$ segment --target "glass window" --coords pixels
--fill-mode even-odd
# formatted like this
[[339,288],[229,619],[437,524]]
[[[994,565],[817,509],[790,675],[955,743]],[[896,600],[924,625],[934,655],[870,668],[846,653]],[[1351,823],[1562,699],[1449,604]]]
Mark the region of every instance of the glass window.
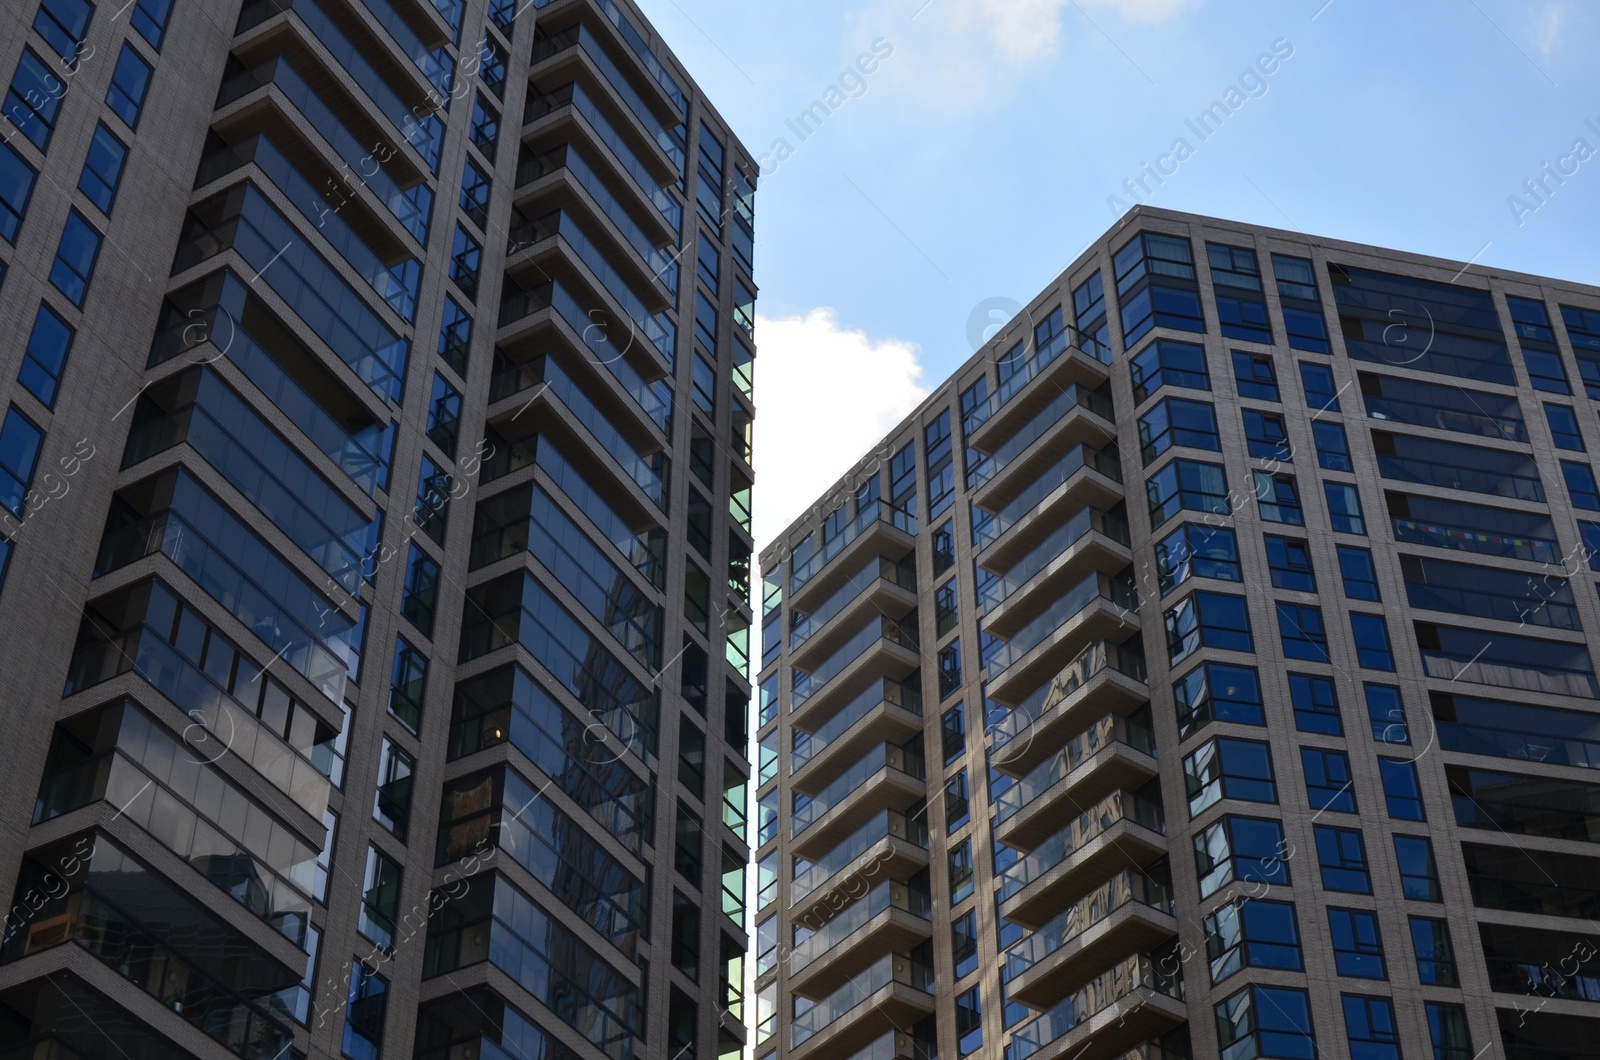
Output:
[[1442,901],[1436,865],[1430,841],[1427,837],[1395,835],[1394,843],[1403,892],[1406,898],[1427,901]]
[[1316,589],[1316,582],[1306,541],[1264,534],[1272,585],[1277,588],[1314,593]]
[[1586,449],[1576,417],[1571,407],[1547,403],[1543,406],[1555,446],[1560,448],[1582,452]]
[[1195,592],[1165,614],[1170,662],[1175,666],[1200,646],[1252,653],[1253,643],[1245,600],[1241,597],[1208,592]]
[[955,998],[955,1009],[958,1055],[964,1057],[978,1050],[982,1046],[983,1038],[981,1007],[981,992],[979,986],[974,986]]
[[717,347],[717,334],[718,326],[716,306],[706,296],[703,291],[696,289],[695,296],[695,330],[697,339],[708,353],[714,354]]
[[1279,1060],[1316,1060],[1317,1054],[1307,992],[1300,989],[1251,985],[1214,1006],[1214,1015],[1221,1060],[1252,1060],[1263,1057]]
[[1267,460],[1274,460],[1285,463],[1292,462],[1293,448],[1287,437],[1283,419],[1280,415],[1247,408],[1242,413],[1249,456]]
[[66,91],[66,84],[52,72],[48,64],[29,47],[24,47],[3,105],[3,113],[10,123],[42,151],[46,150],[54,130],[62,99]]
[[1482,1053],[1474,1053],[1465,1012],[1463,1005],[1429,1001],[1424,1004],[1435,1060],[1472,1060]]
[[1145,466],[1175,445],[1215,451],[1221,450],[1214,410],[1210,403],[1174,398],[1169,398],[1153,406],[1138,422],[1142,459]]
[[1252,471],[1255,496],[1262,521],[1277,522],[1296,526],[1305,525],[1296,483],[1293,475],[1277,475],[1264,471]]
[[461,379],[466,379],[473,323],[471,317],[452,296],[446,294],[443,314],[438,343],[438,355]]
[[1344,1019],[1352,1057],[1357,1057],[1361,1060],[1401,1060],[1401,1053],[1392,1002],[1386,998],[1349,995],[1341,995]]
[[[0,143],[0,237],[14,244],[37,174],[9,144]],[[6,113],[10,114],[8,103]]]
[[1355,486],[1336,482],[1324,482],[1324,489],[1330,516],[1330,524],[1335,531],[1364,535],[1366,531],[1363,512],[1358,492]]
[[1287,658],[1329,662],[1326,633],[1320,608],[1315,606],[1277,602],[1276,607],[1283,652]]
[[475,301],[478,287],[482,255],[481,244],[469,234],[459,222],[455,229],[448,275],[468,298]]
[[416,545],[410,544],[400,612],[425,636],[432,636],[440,566]]
[[1409,922],[1419,981],[1423,985],[1459,986],[1459,979],[1448,924],[1444,919],[1416,916],[1410,916]]
[[1313,439],[1318,455],[1319,464],[1322,468],[1339,471],[1353,471],[1353,464],[1351,460],[1347,439],[1342,425],[1328,421],[1316,421],[1312,423]]
[[1370,911],[1330,907],[1327,911],[1331,941],[1338,974],[1342,976],[1377,979],[1387,978],[1382,944],[1376,915]]
[[0,504],[17,516],[22,516],[26,495],[30,486],[44,434],[13,406],[0,427]]
[[1135,403],[1141,403],[1162,386],[1173,386],[1210,391],[1209,373],[1203,347],[1197,344],[1168,339],[1157,339],[1129,361]]
[[64,62],[70,64],[74,62],[85,39],[95,7],[87,0],[41,0],[33,24],[34,28],[59,55]]
[[74,330],[53,310],[46,303],[40,303],[19,372],[18,381],[47,408],[53,405],[74,337]]
[[1280,822],[1274,820],[1228,815],[1205,829],[1193,840],[1200,895],[1202,899],[1208,898],[1222,887],[1235,880],[1286,885],[1290,883],[1289,859],[1293,850],[1285,844]]
[[1156,545],[1155,552],[1160,592],[1163,596],[1192,577],[1202,577],[1237,582],[1243,580],[1234,532],[1226,527],[1207,527],[1194,524],[1184,524]]
[[443,543],[447,526],[453,481],[451,475],[429,456],[424,454],[421,459],[417,496],[412,516],[414,523],[436,542]]
[[429,660],[402,637],[397,637],[393,664],[388,711],[415,735],[420,730],[420,718],[425,700]]
[[129,150],[101,123],[97,123],[96,131],[91,141],[77,187],[103,213],[110,215]]
[[1522,351],[1531,386],[1537,390],[1554,393],[1571,394],[1571,388],[1560,356],[1553,346],[1549,349],[1541,349],[1524,341]]
[[486,31],[479,47],[480,61],[478,75],[481,82],[500,99],[504,100],[504,87],[507,74],[507,55],[505,49]]
[[930,519],[943,514],[953,501],[955,494],[955,477],[950,410],[945,409],[924,429],[929,501],[928,515]]
[[399,906],[401,871],[398,864],[377,848],[369,846],[363,886],[363,902],[358,915],[358,930],[361,935],[386,950],[393,946],[395,925]]
[[941,726],[944,761],[947,766],[966,752],[966,733],[964,705],[958,704],[942,714]]
[[500,120],[498,114],[481,93],[475,93],[469,137],[491,163],[495,160]]
[[1337,549],[1344,591],[1347,598],[1375,601],[1381,600],[1370,550],[1354,546],[1338,545]]
[[129,21],[133,28],[142,35],[151,46],[159,52],[161,47],[174,0],[138,0]]
[[703,855],[702,851],[704,831],[702,818],[692,811],[687,804],[680,800],[676,804],[674,859],[675,870],[694,886],[700,888],[703,868]]
[[1351,626],[1357,649],[1358,662],[1362,667],[1392,671],[1395,667],[1385,619],[1381,616],[1351,612],[1350,616]]
[[1600,510],[1600,491],[1591,468],[1583,464],[1562,461],[1561,466],[1571,502],[1575,507],[1591,510]]
[[1279,254],[1271,254],[1289,346],[1294,349],[1326,354],[1331,353],[1326,326],[1323,318],[1313,263],[1308,259]]
[[1244,967],[1262,967],[1299,971],[1304,969],[1293,903],[1250,899],[1223,906],[1204,920],[1208,961],[1213,985]]
[[974,889],[971,838],[969,837],[949,848],[948,863],[949,887],[952,906],[959,903],[972,895]]
[[1347,756],[1344,752],[1303,746],[1300,751],[1310,807],[1319,813],[1330,812],[1357,813],[1357,804]]
[[970,796],[967,771],[962,769],[948,780],[945,786],[944,803],[948,833],[953,832],[970,820]]
[[409,755],[386,738],[382,740],[373,817],[402,843],[406,842],[411,807],[412,779],[415,763]]
[[76,306],[82,307],[98,255],[102,238],[100,233],[74,208],[68,215],[49,276],[50,282]]
[[1289,673],[1289,683],[1297,730],[1341,737],[1343,732],[1335,686],[1330,678],[1317,675]]
[[442,375],[436,372],[430,396],[426,429],[427,436],[451,459],[455,459],[460,427],[461,395]]
[[976,912],[974,908],[953,921],[951,928],[951,937],[952,959],[955,978],[960,979],[977,969],[979,958]]
[[1214,720],[1240,724],[1265,725],[1258,672],[1253,668],[1207,662],[1197,667],[1172,685],[1180,739],[1184,739]]
[[720,253],[715,242],[703,232],[697,237],[697,275],[714,292],[718,291],[720,283]]
[[133,48],[129,43],[124,42],[105,101],[112,111],[131,129],[137,128],[145,98],[153,72],[151,67]]
[[1179,459],[1171,462],[1152,475],[1146,482],[1151,528],[1158,528],[1181,509],[1222,514],[1232,514],[1225,475],[1221,465]]
[[962,684],[962,665],[960,649],[960,638],[956,638],[938,651],[937,660],[939,679],[940,698],[943,699],[954,693]]
[[1320,411],[1340,411],[1338,392],[1330,366],[1312,362],[1300,362],[1299,369],[1308,408]]
[[714,366],[701,354],[695,353],[691,376],[692,390],[692,398],[696,407],[709,415],[714,415],[716,400],[716,374]]
[[957,582],[953,579],[936,589],[934,594],[936,629],[936,635],[941,637],[946,633],[955,628],[958,622]]
[[1426,819],[1415,765],[1413,761],[1385,758],[1379,758],[1380,770],[1389,816],[1394,819],[1421,821]]
[[1270,355],[1248,353],[1234,349],[1231,354],[1237,390],[1240,397],[1278,402],[1280,398],[1273,360]]
[[1156,326],[1196,332],[1205,331],[1193,263],[1192,250],[1187,239],[1147,232],[1139,234],[1117,251],[1114,257],[1125,347],[1130,347]]
[[1191,818],[1224,798],[1251,802],[1277,803],[1277,794],[1268,744],[1262,742],[1220,737],[1203,745],[1184,758],[1183,767]]
[[1374,739],[1379,743],[1410,744],[1407,722],[1399,688],[1394,685],[1368,683],[1363,686]]
[[954,564],[954,534],[952,522],[948,520],[934,531],[931,540],[933,552],[934,575],[938,576]]
[[1365,847],[1360,830],[1322,825],[1315,825],[1314,831],[1322,883],[1325,890],[1352,893],[1371,894],[1371,889]]
[[487,230],[488,220],[488,208],[492,187],[492,182],[489,176],[470,155],[465,157],[459,204],[464,213],[482,230]]
[[352,1060],[377,1060],[381,1053],[388,996],[388,981],[368,968],[361,959],[352,961],[347,1000],[347,1009],[342,1044],[342,1054]]

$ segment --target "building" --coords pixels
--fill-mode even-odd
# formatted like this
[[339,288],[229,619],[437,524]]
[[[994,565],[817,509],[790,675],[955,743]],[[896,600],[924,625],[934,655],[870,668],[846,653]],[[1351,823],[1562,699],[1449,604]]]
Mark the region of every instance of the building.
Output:
[[11,322],[0,371],[0,662],[7,675],[0,868],[11,903],[0,958],[0,1044],[12,1055],[138,1060],[184,1057],[528,1057],[600,1060],[736,1056],[743,1042],[753,308],[752,254],[755,165],[631,0],[22,0],[1,11],[0,318]]
[[1600,639],[1600,492],[1585,446],[1600,445],[1600,289],[1181,213],[1141,208],[1126,214],[765,551],[757,819],[756,1060],[1215,1058],[1600,1057],[1600,692],[1593,661]]

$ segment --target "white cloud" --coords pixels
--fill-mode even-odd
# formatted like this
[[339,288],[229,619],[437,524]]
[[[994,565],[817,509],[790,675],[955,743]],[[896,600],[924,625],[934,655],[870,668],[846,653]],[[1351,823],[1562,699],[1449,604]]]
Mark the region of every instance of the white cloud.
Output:
[[1103,11],[1116,15],[1128,20],[1151,24],[1163,22],[1199,5],[1203,0],[1079,0],[1080,5],[1091,14],[1097,14]]
[[1531,19],[1530,26],[1535,46],[1543,58],[1550,59],[1561,41],[1561,34],[1569,12],[1567,3],[1550,3],[1544,5]]
[[757,406],[754,446],[757,476],[754,496],[756,545],[762,549],[811,505],[927,396],[918,345],[891,338],[876,340],[861,331],[842,326],[831,308],[819,307],[802,316],[758,317]]

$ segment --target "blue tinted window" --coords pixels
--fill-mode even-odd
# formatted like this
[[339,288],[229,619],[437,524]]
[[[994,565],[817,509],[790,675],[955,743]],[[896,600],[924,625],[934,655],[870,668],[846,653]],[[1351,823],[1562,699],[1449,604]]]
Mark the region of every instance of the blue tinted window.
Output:
[[1250,456],[1268,460],[1275,460],[1286,463],[1292,462],[1293,448],[1287,438],[1283,417],[1279,415],[1246,408],[1242,413],[1248,452]]
[[1324,490],[1330,516],[1330,524],[1335,531],[1364,535],[1366,531],[1363,513],[1358,492],[1353,485],[1334,482],[1324,482]]
[[413,512],[413,521],[437,543],[443,544],[452,492],[452,477],[429,456],[424,454],[421,460],[417,497]]
[[152,47],[159,51],[161,47],[174,0],[138,0],[130,18],[130,22],[134,29],[141,34]]
[[1316,421],[1312,423],[1313,437],[1318,455],[1319,464],[1322,468],[1339,471],[1352,471],[1353,467],[1344,428],[1338,423],[1326,421]]
[[1276,804],[1277,794],[1268,744],[1262,742],[1220,737],[1201,746],[1183,759],[1183,768],[1190,814],[1194,817],[1223,798]]
[[1314,267],[1309,259],[1273,253],[1272,259],[1289,345],[1295,349],[1326,354],[1332,352],[1321,309]]
[[1347,755],[1339,751],[1305,747],[1300,749],[1310,808],[1319,813],[1330,812],[1357,813],[1357,804]]
[[352,961],[349,979],[346,1019],[343,1032],[342,1053],[353,1060],[377,1060],[381,1052],[388,997],[388,981],[370,970],[363,960]]
[[98,124],[89,148],[78,186],[93,204],[106,214],[110,213],[129,150],[102,124]]
[[1435,1060],[1472,1060],[1483,1053],[1473,1049],[1464,1005],[1429,1001],[1425,1005],[1425,1009]]
[[1273,360],[1269,355],[1248,353],[1236,350],[1231,353],[1237,390],[1241,397],[1279,402],[1279,391]]
[[30,486],[44,434],[15,408],[10,408],[0,429],[0,504],[17,516],[22,514],[26,495]]
[[1553,404],[1545,404],[1544,409],[1553,440],[1557,447],[1577,451],[1585,451],[1585,446],[1576,417],[1571,407]]
[[[1255,298],[1239,297],[1216,290],[1215,297],[1220,329],[1227,337],[1268,344],[1273,341],[1265,303]],[[1189,330],[1203,330],[1203,327],[1196,327]]]
[[491,163],[495,160],[500,117],[479,92],[474,96],[474,105],[471,119],[470,136],[473,142]]
[[1346,1030],[1352,1056],[1365,1060],[1401,1060],[1401,1053],[1392,1002],[1385,998],[1344,995],[1342,1000]]
[[1352,613],[1350,617],[1352,630],[1356,644],[1359,663],[1362,667],[1393,671],[1395,667],[1385,620],[1382,616],[1357,613]]
[[1240,597],[1208,592],[1196,592],[1167,612],[1165,618],[1171,665],[1175,666],[1195,650],[1206,647],[1248,652],[1254,651],[1245,599]]
[[1389,816],[1395,819],[1421,821],[1426,819],[1416,769],[1413,762],[1406,760],[1379,758],[1379,765]]
[[402,599],[401,613],[426,636],[432,636],[438,582],[440,570],[439,565],[413,543],[409,548]]
[[1427,901],[1441,901],[1441,896],[1436,865],[1430,841],[1426,837],[1395,835],[1394,839],[1397,861],[1403,892],[1406,898]]
[[46,304],[40,303],[25,352],[18,380],[47,407],[53,406],[60,380],[74,336],[74,330]]
[[975,910],[970,910],[965,914],[953,922],[951,927],[952,941],[952,959],[955,977],[959,979],[977,969],[979,958],[977,927]]
[[30,47],[24,47],[3,107],[5,118],[42,151],[46,149],[53,132],[66,85]]
[[1303,967],[1293,903],[1252,899],[1224,906],[1205,918],[1204,926],[1212,983],[1219,982],[1243,967],[1264,967],[1300,971]]
[[102,236],[76,210],[72,210],[67,219],[50,273],[50,282],[76,306],[82,306],[98,255]]
[[452,296],[446,295],[438,345],[438,355],[460,377],[465,379],[473,325],[471,317]]
[[1265,725],[1258,672],[1253,668],[1209,662],[1198,666],[1173,684],[1172,691],[1180,738],[1185,738],[1214,720],[1240,724]]
[[1343,735],[1342,724],[1335,686],[1329,677],[1292,673],[1288,675],[1296,726],[1299,731],[1338,736]]
[[956,997],[955,1008],[958,1055],[964,1057],[981,1048],[983,1041],[980,986],[975,986]]
[[1448,924],[1445,920],[1411,915],[1409,920],[1418,973],[1419,982],[1426,985],[1459,986],[1459,981]]
[[504,87],[507,74],[507,56],[504,48],[486,31],[480,45],[480,55],[479,80],[503,101],[504,97]]
[[1203,347],[1197,344],[1168,339],[1157,339],[1129,361],[1135,402],[1140,403],[1162,386],[1174,386],[1210,391],[1209,373]]
[[1562,461],[1561,465],[1563,474],[1572,504],[1577,507],[1589,510],[1600,510],[1600,488],[1597,488],[1595,477],[1591,468],[1583,464]]
[[1193,841],[1200,895],[1203,900],[1234,880],[1286,885],[1290,883],[1289,859],[1293,851],[1285,843],[1280,822],[1274,820],[1230,815],[1205,828]]
[[449,457],[455,459],[459,434],[462,398],[459,392],[440,374],[436,371],[430,396],[426,429],[427,436]]
[[1345,594],[1348,598],[1374,601],[1381,600],[1370,550],[1354,546],[1338,545],[1337,550]]
[[1214,410],[1210,403],[1170,398],[1153,406],[1138,422],[1138,427],[1143,463],[1147,465],[1174,445],[1218,451],[1220,447]]
[[1187,239],[1149,232],[1139,234],[1117,251],[1114,258],[1125,346],[1132,346],[1153,327],[1159,326],[1197,332],[1204,331],[1204,322],[1196,286],[1192,249]]
[[1146,481],[1147,498],[1152,529],[1159,527],[1180,510],[1191,510],[1224,514],[1232,514],[1224,469],[1219,465],[1179,459],[1161,468]]
[[1309,408],[1319,411],[1340,411],[1338,392],[1331,369],[1326,365],[1310,362],[1301,362],[1299,368],[1306,401]]
[[488,216],[488,207],[492,185],[489,176],[469,155],[465,158],[460,196],[460,206],[464,213],[481,229],[487,230]]
[[1316,583],[1309,551],[1305,541],[1270,534],[1264,536],[1272,585],[1277,588],[1316,593]]
[[36,176],[35,172],[9,144],[0,143],[0,237],[14,244],[24,214],[26,210]]
[[1222,1060],[1242,1060],[1246,1058],[1267,1057],[1276,1060],[1314,1060],[1318,1055],[1312,1031],[1308,994],[1305,990],[1257,985],[1248,987],[1214,1006],[1214,1016]]
[[1410,739],[1403,702],[1398,686],[1384,684],[1367,683],[1363,686],[1374,739],[1379,743],[1410,744]]
[[970,836],[950,848],[948,859],[950,899],[952,905],[958,904],[974,893],[972,852]]
[[1375,914],[1364,910],[1328,908],[1330,935],[1338,973],[1342,976],[1379,979],[1387,978],[1381,939]]
[[458,223],[455,232],[449,269],[450,277],[468,298],[475,300],[478,287],[482,253],[481,245]]
[[1155,546],[1159,589],[1163,596],[1192,577],[1201,577],[1238,582],[1242,577],[1234,531],[1225,527],[1213,528],[1186,523]]
[[1534,389],[1552,393],[1567,394],[1571,392],[1564,365],[1558,353],[1553,350],[1540,350],[1524,345],[1522,353],[1531,384]]
[[106,97],[107,106],[132,129],[136,130],[152,74],[152,67],[125,41]]
[[57,52],[63,60],[70,63],[75,60],[85,38],[94,10],[89,0],[42,0],[33,23],[35,29]]
[[1316,825],[1314,831],[1323,888],[1331,891],[1370,894],[1371,888],[1363,837],[1359,830]]
[[1304,517],[1294,476],[1257,470],[1251,473],[1259,513],[1263,520],[1297,526],[1304,526]]
[[1279,602],[1276,606],[1283,652],[1287,658],[1324,662],[1329,661],[1326,632],[1320,607]]

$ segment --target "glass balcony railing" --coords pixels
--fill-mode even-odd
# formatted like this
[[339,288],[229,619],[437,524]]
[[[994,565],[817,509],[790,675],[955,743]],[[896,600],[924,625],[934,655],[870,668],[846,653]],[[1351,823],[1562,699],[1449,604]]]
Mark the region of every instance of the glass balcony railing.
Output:
[[814,796],[796,794],[791,819],[791,837],[797,837],[836,806],[879,774],[892,769],[918,780],[925,779],[925,764],[922,757],[903,748],[885,743],[873,748],[856,763]]
[[1146,681],[1146,670],[1141,644],[1116,645],[1103,640],[1086,648],[1049,683],[1039,689],[990,727],[995,750],[1019,736],[1039,718],[1100,673],[1108,669],[1121,673],[1141,683]]
[[919,650],[918,643],[912,631],[886,616],[880,615],[870,622],[826,660],[809,673],[796,670],[793,675],[790,711],[796,710],[841,672],[878,642],[889,642],[914,653]]
[[1114,424],[1113,404],[1108,390],[1090,391],[1074,384],[1061,391],[1022,428],[993,452],[970,464],[968,472],[968,490],[976,489],[994,477],[1027,451],[1032,444],[1077,408],[1084,408],[1109,424]]
[[508,233],[508,256],[546,239],[558,238],[565,242],[593,273],[643,335],[669,364],[673,364],[676,344],[676,325],[668,312],[651,313],[607,258],[585,233],[574,216],[563,210],[557,210],[535,219],[515,224]]
[[1174,910],[1171,887],[1139,870],[1131,869],[1122,872],[1073,904],[1068,910],[1024,938],[1005,952],[1003,980],[1010,981],[1077,939],[1120,909],[1136,903],[1170,915]]
[[799,902],[868,851],[872,846],[890,837],[901,839],[924,850],[928,849],[929,838],[925,814],[912,815],[885,809],[823,857],[807,864],[795,873],[791,887],[791,902]]
[[805,560],[795,563],[791,578],[791,593],[796,592],[813,578],[858,537],[877,522],[882,521],[910,535],[917,534],[917,516],[880,499],[857,512],[857,516],[838,533],[823,544],[821,548]]
[[934,989],[934,974],[932,968],[896,954],[888,954],[840,988],[802,1013],[797,1014],[791,1022],[791,1048],[797,1048],[871,999],[877,992],[897,983],[928,993]]
[[790,759],[790,773],[797,771],[820,753],[832,742],[844,734],[862,718],[881,704],[891,704],[920,716],[922,711],[922,699],[918,682],[913,680],[903,684],[884,678],[868,687],[832,716],[825,725],[811,734],[796,730],[793,735],[793,749]]
[[1024,491],[987,518],[975,522],[973,530],[977,546],[980,550],[988,547],[1006,531],[1032,512],[1048,496],[1080,471],[1089,468],[1120,484],[1123,476],[1116,450],[1110,447],[1098,450],[1080,444],[1045,471]]
[[402,51],[406,53],[437,91],[441,102],[448,103],[455,70],[455,63],[444,45],[430,50],[388,0],[363,0],[364,5],[378,22],[382,25]]
[[1125,513],[1120,505],[1113,512],[1105,512],[1089,507],[1084,508],[1064,525],[1051,534],[1003,575],[991,579],[978,590],[979,611],[986,613],[997,607],[1091,531],[1098,532],[1126,547],[1132,547]]
[[593,129],[597,138],[609,151],[624,171],[628,173],[637,187],[665,218],[675,233],[682,231],[682,205],[658,183],[649,170],[600,111],[580,85],[574,82],[545,93],[534,89],[529,96],[524,121],[529,124],[569,104]]
[[1166,970],[1168,962],[1158,963],[1142,953],[1129,958],[1081,988],[1071,996],[1033,1020],[1018,1027],[1013,1033],[1005,1051],[1005,1060],[1025,1060],[1129,996],[1150,992],[1182,1001],[1184,994],[1180,962],[1171,973]]
[[1418,520],[1392,515],[1390,521],[1396,541],[1494,556],[1507,557],[1548,564],[1558,564],[1561,551],[1557,541],[1502,533],[1485,533],[1481,526],[1463,525],[1445,525],[1436,520]]
[[1061,864],[1082,848],[1124,820],[1138,824],[1152,831],[1165,834],[1164,813],[1160,803],[1142,795],[1118,790],[1084,812],[1051,838],[1000,874],[999,901],[1004,902]]
[[964,417],[965,434],[969,435],[980,427],[1048,367],[1069,350],[1074,349],[1108,367],[1112,364],[1112,354],[1110,348],[1069,325],[1066,329],[1058,333],[1004,382],[1000,384],[988,401],[967,412]]
[[931,897],[927,892],[915,890],[905,884],[892,881],[884,881],[875,886],[865,897],[853,903],[803,940],[795,945],[789,956],[790,975],[795,975],[841,944],[852,934],[889,909],[898,909],[924,920],[931,920]]
[[656,143],[672,162],[677,173],[682,176],[685,164],[685,127],[682,123],[670,128],[659,120],[653,111],[606,52],[594,35],[581,22],[553,35],[535,39],[531,61],[535,65],[577,46],[593,61],[608,82]]
[[626,339],[619,335],[620,348],[607,334],[609,329],[600,325],[579,304],[559,281],[553,279],[524,290],[508,280],[503,291],[497,326],[504,328],[541,310],[550,309],[579,336],[589,357],[604,366],[640,407],[648,418],[665,432],[672,416],[672,392],[666,379],[647,384],[636,369],[625,359]]
[[791,651],[800,646],[877,581],[885,581],[914,593],[916,588],[914,556],[909,556],[898,564],[881,557],[871,557],[860,571],[829,598],[808,614],[797,614],[789,634]]
[[669,463],[665,452],[657,452],[648,457],[641,456],[628,440],[616,429],[582,389],[567,375],[553,359],[545,358],[542,370],[543,381],[606,452],[610,454],[624,472],[652,501],[665,511],[668,500]]
[[1003,793],[996,802],[997,823],[1002,823],[1031,804],[1034,799],[1057,784],[1105,748],[1115,743],[1120,743],[1154,757],[1156,753],[1153,731],[1148,724],[1115,714],[1107,714]]
[[1129,613],[1137,614],[1139,604],[1131,568],[1118,575],[1110,576],[1095,570],[1065,593],[1039,616],[994,651],[985,661],[985,678],[993,682],[1009,667],[1094,603],[1103,600]]

